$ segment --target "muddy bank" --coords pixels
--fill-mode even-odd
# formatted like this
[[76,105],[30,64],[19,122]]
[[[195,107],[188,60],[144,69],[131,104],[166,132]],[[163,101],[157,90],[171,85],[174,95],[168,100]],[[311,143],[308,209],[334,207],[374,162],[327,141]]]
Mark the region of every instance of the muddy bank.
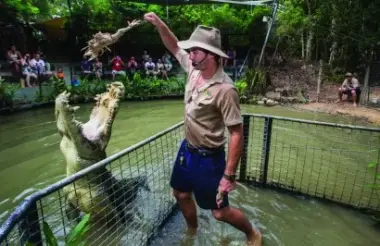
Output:
[[320,112],[337,115],[343,115],[355,118],[356,119],[365,121],[376,127],[380,127],[380,109],[361,107],[363,106],[354,107],[351,103],[347,103],[343,102],[344,103],[318,103],[298,104],[292,105],[292,108],[299,110],[314,112]]

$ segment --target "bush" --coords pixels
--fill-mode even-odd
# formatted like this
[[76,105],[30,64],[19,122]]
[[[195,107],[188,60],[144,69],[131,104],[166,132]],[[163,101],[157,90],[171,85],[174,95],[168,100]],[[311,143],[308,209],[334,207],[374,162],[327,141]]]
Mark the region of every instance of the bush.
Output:
[[20,87],[17,83],[17,85],[15,84],[5,82],[4,80],[0,78],[0,108],[8,107],[12,109],[13,108],[15,96],[17,91]]
[[[126,90],[125,99],[144,100],[152,98],[173,95],[182,95],[184,92],[185,82],[185,78],[181,79],[173,77],[167,80],[159,79],[155,79],[151,77],[144,78],[143,79],[139,73],[135,73],[133,78],[131,80],[127,77],[118,77],[115,81],[121,81],[124,85]],[[109,80],[100,81],[96,79],[91,80],[87,79],[82,79],[79,85],[75,86],[66,86],[62,80],[52,79],[52,80],[42,86],[45,87],[50,88],[48,95],[45,95],[41,98],[37,97],[37,100],[47,102],[54,101],[58,94],[66,90],[71,93],[71,95],[73,102],[86,102],[90,101],[98,94],[105,92],[107,84],[113,82]]]

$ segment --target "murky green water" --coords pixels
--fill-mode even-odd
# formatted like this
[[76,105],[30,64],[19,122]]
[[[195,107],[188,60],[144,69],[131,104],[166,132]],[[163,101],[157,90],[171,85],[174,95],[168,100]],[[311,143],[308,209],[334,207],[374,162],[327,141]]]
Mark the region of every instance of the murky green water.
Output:
[[[56,129],[53,108],[44,108],[0,117],[0,188],[0,222],[4,221],[12,210],[28,195],[56,181],[65,177],[65,163],[59,148],[60,137]],[[326,227],[327,220],[322,223],[317,222],[332,215],[341,214],[341,219],[336,221],[338,229],[345,224],[353,229],[363,227],[369,234],[359,231],[362,239],[372,236],[370,229],[369,221],[361,220],[358,214],[339,209],[332,210],[317,203],[313,203],[309,201],[295,200],[296,198],[281,196],[272,192],[256,190],[244,193],[245,202],[239,204],[251,213],[251,218],[257,218],[264,231],[274,245],[312,245],[310,244],[292,244],[298,240],[318,240],[318,237],[313,237],[312,229],[313,222],[320,230],[328,232],[327,228],[333,227]],[[113,128],[112,137],[107,150],[108,155],[115,153],[152,135],[182,120],[183,116],[183,105],[181,100],[167,100],[165,101],[135,102],[123,102]],[[265,114],[349,124],[364,124],[364,122],[353,121],[347,117],[335,116],[294,111],[280,107],[271,108],[252,106],[243,106],[244,112]],[[82,105],[76,116],[83,122],[88,119],[92,104]],[[213,235],[220,227],[213,227],[209,233]],[[369,241],[364,244],[349,244],[352,245],[374,245]],[[303,233],[298,238],[294,238],[297,234],[299,230]],[[296,224],[297,218],[301,220],[301,224]],[[341,244],[326,244],[327,240],[323,245],[343,245]],[[226,229],[227,234],[236,235]],[[294,239],[296,241],[288,241],[284,238]],[[318,217],[314,210],[320,211]],[[236,197],[242,196],[237,191]],[[330,237],[334,237],[334,233],[330,233]],[[339,234],[340,238],[347,234]],[[199,240],[200,245],[205,245]],[[268,204],[271,200],[274,204]]]
[[[339,206],[324,203],[314,200],[306,199],[301,196],[292,196],[271,190],[240,185],[230,195],[231,205],[243,210],[252,224],[263,233],[263,245],[268,246],[335,246],[371,246],[380,245],[380,225],[377,225],[367,217],[354,211],[345,209]],[[186,224],[182,216],[179,212],[168,221],[155,239],[151,245],[173,245],[190,246],[219,245],[224,246],[231,245],[244,245],[245,239],[244,234],[227,224],[217,221],[212,217],[211,212],[197,209],[199,228],[196,236],[190,237],[185,234]]]

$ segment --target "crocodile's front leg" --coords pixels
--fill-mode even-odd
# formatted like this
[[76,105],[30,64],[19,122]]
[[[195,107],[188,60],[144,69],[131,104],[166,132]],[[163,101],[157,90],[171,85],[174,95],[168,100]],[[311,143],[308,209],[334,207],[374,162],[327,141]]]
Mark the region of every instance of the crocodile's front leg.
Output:
[[[109,85],[108,92],[101,95],[97,98],[98,102],[98,114],[106,112],[106,114],[99,118],[103,119],[101,124],[98,126],[97,131],[99,135],[98,141],[98,145],[100,149],[104,151],[107,146],[111,136],[112,126],[118,112],[120,99],[124,96],[125,92],[125,88],[122,82],[114,82]],[[93,114],[92,117],[96,117],[96,113]]]
[[112,41],[110,42],[114,43],[118,41],[125,33],[134,27],[143,23],[142,21],[138,20],[133,20],[132,22],[128,22],[128,27],[119,29],[118,30],[117,32],[111,35]]
[[69,98],[70,94],[65,91],[57,96],[55,103],[55,115],[57,123],[57,127],[60,133],[60,134],[64,135],[72,141],[77,147],[81,144],[85,138],[81,132],[83,124],[75,119],[75,111],[80,107],[73,107],[69,105]]

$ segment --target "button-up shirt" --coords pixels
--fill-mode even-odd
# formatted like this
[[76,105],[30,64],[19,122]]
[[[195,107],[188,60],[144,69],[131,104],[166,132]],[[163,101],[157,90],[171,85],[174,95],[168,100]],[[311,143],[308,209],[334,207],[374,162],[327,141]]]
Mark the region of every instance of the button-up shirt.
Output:
[[196,85],[201,75],[201,71],[194,69],[189,58],[189,54],[184,50],[180,49],[175,56],[178,61],[187,74],[187,80],[184,99],[185,107],[185,116],[184,123],[185,137],[190,144],[197,147],[203,147],[214,148],[222,146],[227,141],[224,134],[226,126],[232,126],[242,123],[239,101],[239,96],[231,78],[225,73],[221,64],[217,69],[216,73],[201,86],[197,88]]

